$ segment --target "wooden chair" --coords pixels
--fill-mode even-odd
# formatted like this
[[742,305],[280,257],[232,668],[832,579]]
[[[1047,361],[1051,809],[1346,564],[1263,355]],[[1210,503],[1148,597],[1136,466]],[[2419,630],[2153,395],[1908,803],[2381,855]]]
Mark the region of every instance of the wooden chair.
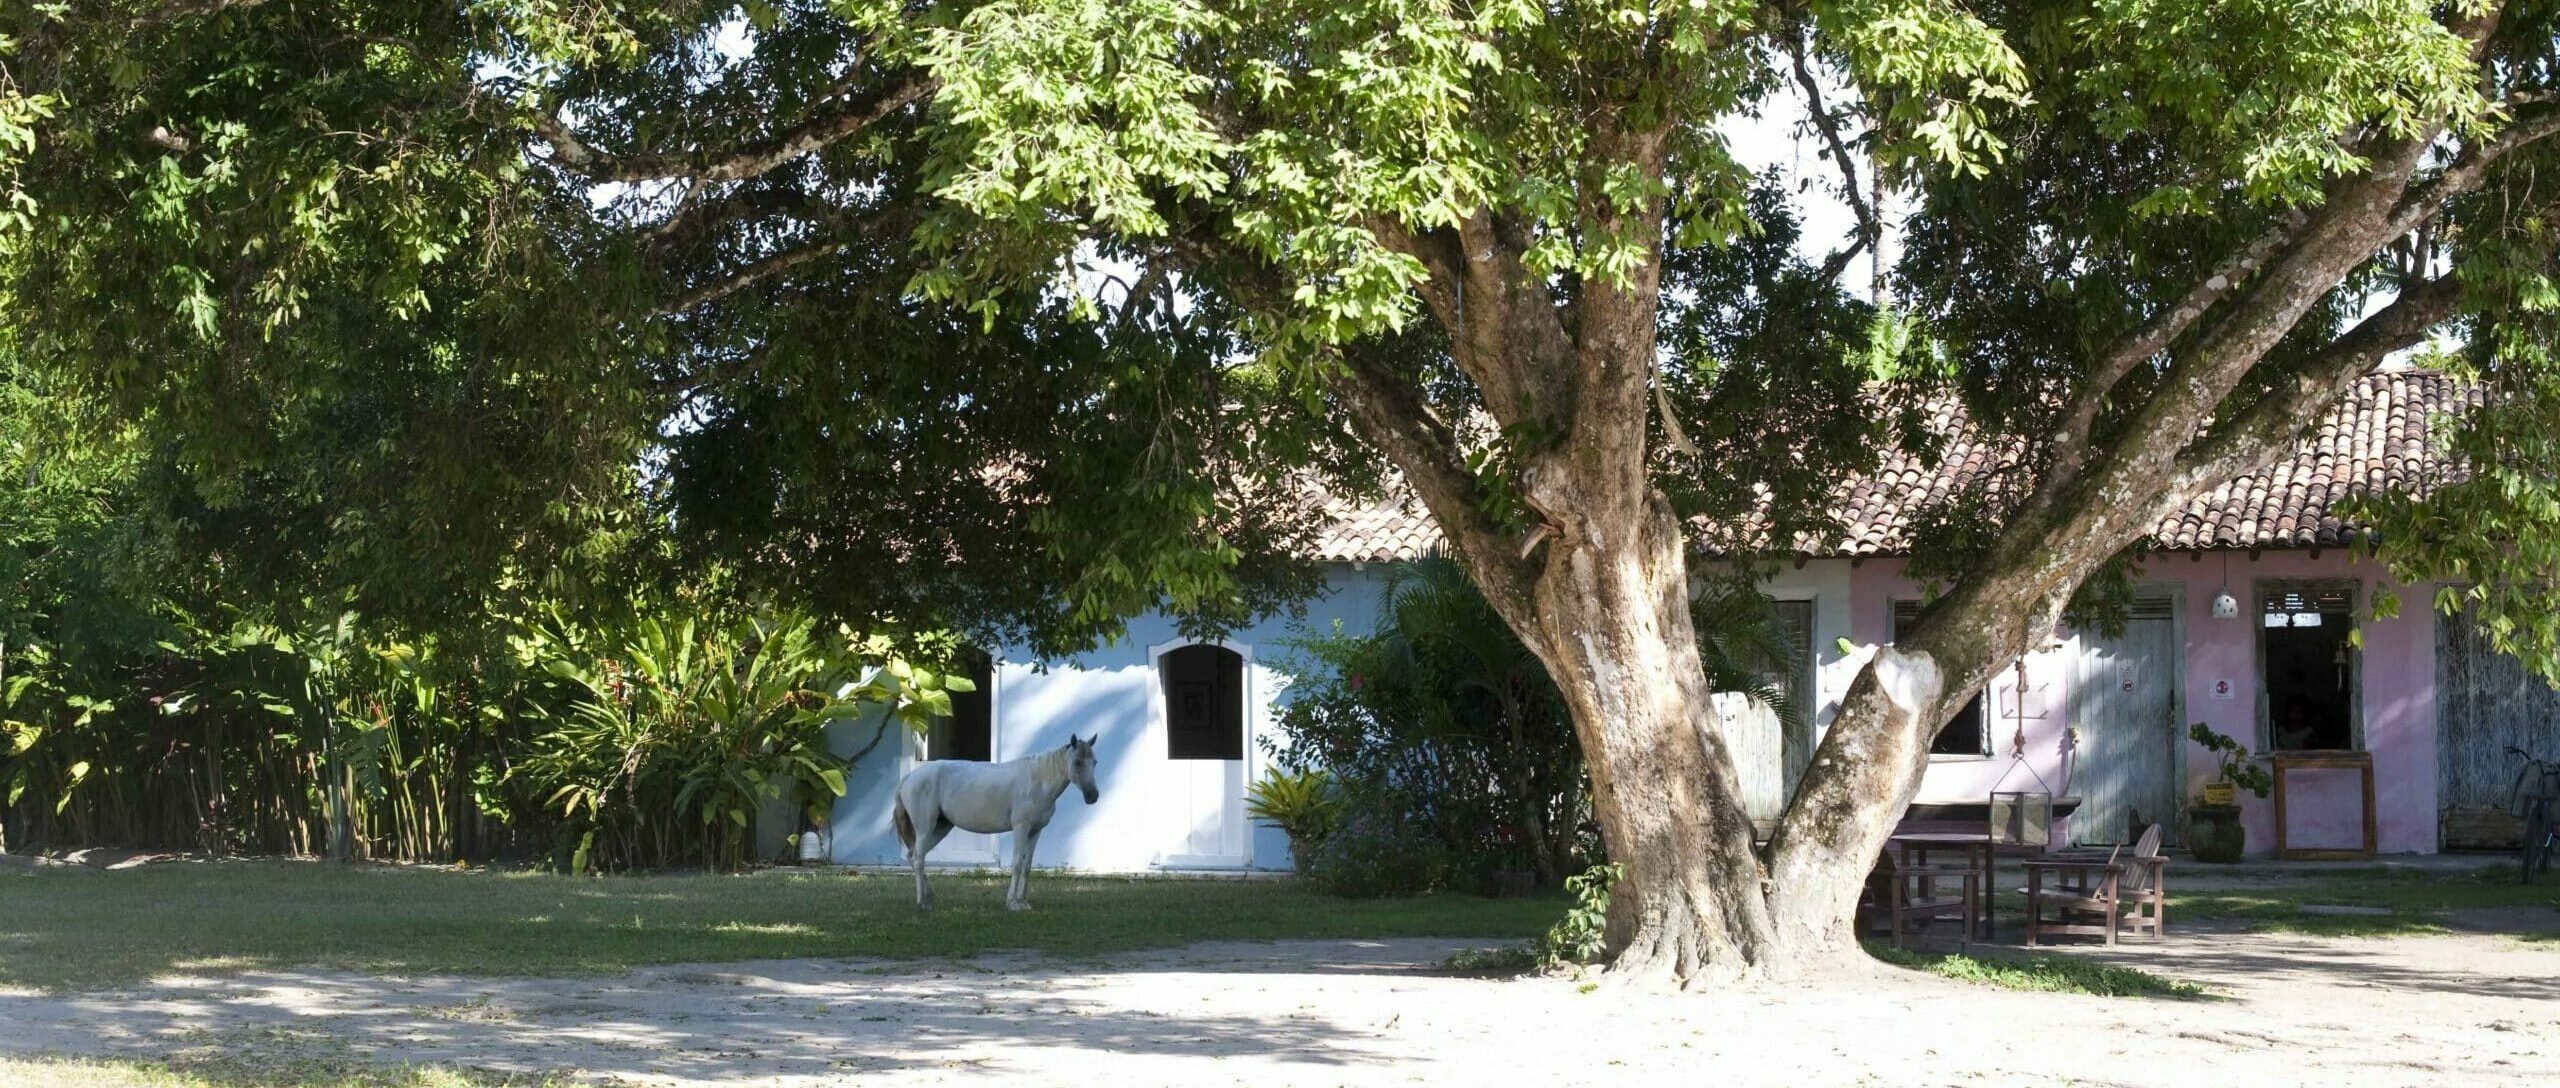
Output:
[[[2153,823],[2143,832],[2128,857],[2120,846],[2101,859],[2087,857],[2028,860],[2024,863],[2028,874],[2026,944],[2035,946],[2045,934],[2101,936],[2109,947],[2117,944],[2121,932],[2145,933],[2156,939],[2165,933],[2165,858],[2161,852],[2162,827]],[[2051,887],[2046,884],[2048,874],[2054,879]]]
[[[1963,864],[1898,865],[1887,851],[1869,880],[1875,894],[1878,920],[1886,926],[1896,947],[1909,947],[1909,940],[1937,918],[1955,918],[1961,922],[1959,949],[1968,952],[1978,926],[1978,892],[1988,875],[1978,868]],[[1954,885],[1952,889],[1940,889],[1941,880]]]

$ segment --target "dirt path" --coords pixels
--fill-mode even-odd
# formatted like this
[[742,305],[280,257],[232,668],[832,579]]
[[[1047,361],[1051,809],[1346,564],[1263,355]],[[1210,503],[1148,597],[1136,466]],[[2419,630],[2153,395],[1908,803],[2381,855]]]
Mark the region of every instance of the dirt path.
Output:
[[134,990],[64,997],[0,993],[0,1051],[139,1057],[203,1054],[351,1057],[575,1074],[604,1083],[699,1084],[1038,1084],[1097,1082],[1113,1088],[1205,1084],[1632,1084],[1710,1074],[1718,1084],[2560,1084],[2560,952],[2490,936],[2347,940],[2189,931],[2164,948],[2109,957],[2220,987],[2226,1000],[2187,1002],[2021,994],[1895,971],[1870,983],[1665,997],[1583,992],[1572,980],[1479,981],[1435,973],[1456,943],[1418,941],[1216,945],[1081,964],[994,957],[958,964],[791,961],[653,969],[604,980],[385,979],[313,972],[170,980]]

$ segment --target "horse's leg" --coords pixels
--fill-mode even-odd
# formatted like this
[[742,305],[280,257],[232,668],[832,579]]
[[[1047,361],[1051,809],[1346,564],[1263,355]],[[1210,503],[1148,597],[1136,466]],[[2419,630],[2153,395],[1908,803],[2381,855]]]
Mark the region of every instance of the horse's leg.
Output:
[[[918,909],[930,909],[932,904],[926,873],[926,861],[930,851],[952,830],[953,825],[942,817],[938,807],[928,806],[928,811],[922,814],[917,827],[917,840],[911,858],[916,885]],[[911,812],[911,818],[919,815]]]
[[1017,825],[1014,830],[1015,855],[1007,905],[1009,910],[1028,910],[1031,906],[1027,898],[1028,873],[1036,850],[1037,839],[1042,829],[1035,825]]

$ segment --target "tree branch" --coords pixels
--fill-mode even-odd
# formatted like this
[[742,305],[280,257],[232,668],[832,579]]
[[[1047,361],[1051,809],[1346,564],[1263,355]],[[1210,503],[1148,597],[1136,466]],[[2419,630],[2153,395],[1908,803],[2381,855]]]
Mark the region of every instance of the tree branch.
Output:
[[1819,82],[1810,68],[1801,37],[1790,34],[1785,47],[1792,64],[1794,76],[1805,97],[1809,116],[1828,147],[1829,155],[1842,175],[1844,196],[1859,223],[1858,234],[1851,245],[1827,258],[1820,271],[1823,282],[1834,282],[1861,251],[1881,243],[1882,225],[1874,206],[1866,198],[1851,152],[1824,100]]
[[1531,630],[1537,621],[1527,592],[1534,579],[1534,568],[1512,546],[1497,524],[1482,512],[1483,482],[1467,467],[1454,433],[1421,399],[1411,385],[1362,360],[1344,357],[1327,374],[1327,385],[1345,405],[1354,429],[1396,465],[1473,573],[1489,599],[1518,630]]
[[593,182],[633,182],[683,177],[707,184],[752,178],[857,134],[929,93],[936,83],[929,75],[909,74],[870,97],[857,100],[840,100],[778,134],[725,147],[674,153],[614,154],[588,145],[555,116],[537,116],[532,125],[552,150],[555,162]]
[[2451,200],[2477,189],[2486,179],[2489,168],[2510,153],[2560,133],[2560,109],[2540,111],[2535,117],[2513,120],[2488,140],[2462,153],[2440,175],[2406,193],[2393,211],[2393,236],[2403,235],[2436,218]]
[[774,275],[833,254],[842,249],[846,243],[840,239],[831,239],[777,252],[752,262],[726,277],[700,284],[662,303],[651,312],[652,317],[676,316],[713,301],[726,297]]
[[2282,215],[2277,224],[2223,258],[2177,300],[2116,341],[2098,358],[2063,423],[2055,430],[2053,459],[2043,478],[2046,486],[2056,488],[2069,485],[2086,465],[2096,421],[2109,395],[2139,365],[2160,355],[2197,320],[2281,250],[2307,220],[2300,211]]
[[2316,424],[2344,392],[2391,353],[2417,345],[2458,310],[2464,293],[2455,277],[2444,275],[2405,287],[2399,296],[2291,371],[2258,402],[2178,453],[2162,514],[2179,510],[2220,483],[2261,469],[2295,445],[2304,430]]
[[1531,418],[1552,425],[1564,418],[1572,397],[1566,374],[1574,348],[1545,284],[1527,269],[1521,246],[1516,246],[1490,212],[1480,211],[1461,221],[1454,230],[1416,231],[1389,217],[1374,217],[1366,225],[1383,246],[1421,262],[1429,276],[1418,293],[1449,336],[1454,361],[1478,386],[1488,411],[1505,428]]

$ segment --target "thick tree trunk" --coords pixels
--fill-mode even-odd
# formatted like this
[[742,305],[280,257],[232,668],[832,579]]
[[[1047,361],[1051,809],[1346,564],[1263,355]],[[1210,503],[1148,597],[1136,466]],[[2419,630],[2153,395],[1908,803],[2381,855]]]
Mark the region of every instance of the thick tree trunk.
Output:
[[2070,592],[2056,594],[2027,579],[1970,582],[1937,604],[1918,626],[1879,652],[1853,683],[1781,821],[1770,851],[1772,910],[1784,928],[1780,938],[1796,948],[1846,951],[1855,946],[1851,925],[1862,884],[1897,820],[1915,795],[1927,766],[1926,752],[1935,733],[2001,666],[2044,642]]
[[1555,542],[1533,593],[1539,625],[1530,634],[1565,698],[1591,772],[1595,809],[1612,859],[1625,866],[1625,876],[1613,892],[1607,937],[1613,975],[1643,981],[1674,980],[1684,984],[1793,970],[1795,965],[1780,945],[1738,780],[1713,717],[1690,616],[1683,538],[1667,503],[1654,495],[1626,533],[1576,535]]

